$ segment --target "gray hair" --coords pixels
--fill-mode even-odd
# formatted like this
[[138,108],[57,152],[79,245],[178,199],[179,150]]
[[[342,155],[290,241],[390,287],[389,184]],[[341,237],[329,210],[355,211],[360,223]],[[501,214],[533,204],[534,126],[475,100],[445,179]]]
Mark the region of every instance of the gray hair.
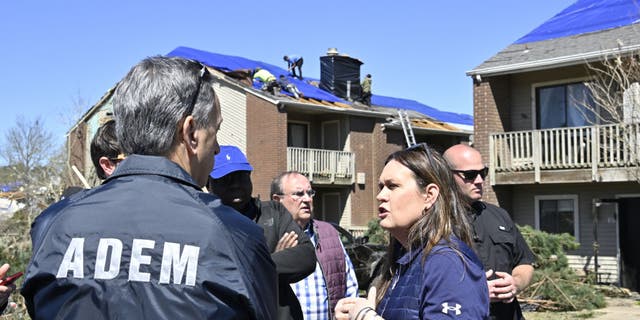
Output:
[[286,177],[290,176],[291,175],[298,174],[303,175],[297,171],[286,171],[281,173],[274,178],[271,183],[270,190],[270,196],[272,196],[275,194],[282,194],[284,190],[283,189],[282,180]]
[[177,139],[176,134],[178,127],[189,114],[193,115],[198,129],[204,127],[218,119],[210,119],[211,109],[216,98],[212,85],[212,80],[204,66],[198,62],[177,57],[167,57],[157,56],[147,58],[135,65],[119,83],[116,88],[112,98],[114,114],[116,121],[116,135],[124,154],[158,155],[167,156]]

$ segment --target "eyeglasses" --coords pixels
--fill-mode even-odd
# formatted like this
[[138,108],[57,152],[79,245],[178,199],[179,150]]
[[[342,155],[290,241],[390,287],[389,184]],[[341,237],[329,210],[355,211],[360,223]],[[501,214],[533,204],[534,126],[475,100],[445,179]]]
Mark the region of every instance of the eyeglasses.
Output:
[[[306,191],[299,191],[288,194],[289,195],[292,197],[297,199],[300,198],[304,197],[305,194],[312,198],[315,196],[316,192],[315,190],[311,189],[310,189]],[[288,195],[283,193],[282,193],[278,193],[278,195]]]
[[461,174],[461,177],[466,181],[474,181],[478,175],[484,180],[488,174],[489,167],[484,167],[483,169],[477,170],[456,170],[452,169],[452,172],[456,173]]
[[199,95],[203,80],[208,71],[205,65],[199,62],[195,61],[197,63],[201,66],[201,68],[198,73],[198,82],[195,94],[194,94],[189,106],[186,111],[185,116],[191,115],[195,107],[196,102]]

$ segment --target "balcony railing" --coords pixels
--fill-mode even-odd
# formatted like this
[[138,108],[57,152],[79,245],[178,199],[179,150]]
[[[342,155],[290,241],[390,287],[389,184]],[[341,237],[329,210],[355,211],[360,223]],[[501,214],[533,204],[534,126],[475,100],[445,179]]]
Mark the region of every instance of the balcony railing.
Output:
[[[606,168],[638,167],[640,158],[640,123],[628,124],[599,125],[586,127],[557,128],[540,130],[511,132],[491,134],[489,139],[490,157],[490,174],[492,178],[497,174],[501,173],[534,172],[534,182],[540,182],[541,172],[555,170],[577,169],[590,170],[591,180],[596,181],[600,171]],[[496,180],[491,179],[492,183]]]
[[309,177],[309,179],[315,183],[330,184],[351,184],[354,182],[355,156],[352,152],[305,148],[287,147],[287,169],[299,172]]

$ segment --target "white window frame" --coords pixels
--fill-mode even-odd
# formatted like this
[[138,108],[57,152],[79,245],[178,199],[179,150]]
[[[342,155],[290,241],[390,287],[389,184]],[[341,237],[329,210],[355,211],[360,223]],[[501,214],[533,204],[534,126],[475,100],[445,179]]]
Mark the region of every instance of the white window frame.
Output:
[[579,210],[579,198],[577,194],[571,194],[567,195],[538,195],[534,196],[535,227],[536,230],[540,230],[540,209],[539,200],[564,200],[568,199],[573,200],[574,206],[574,236],[577,242],[580,242],[580,236],[579,229],[580,231]]
[[[536,110],[537,102],[537,98],[536,92],[539,87],[544,87],[561,85],[565,85],[580,82],[584,82],[593,81],[593,78],[587,77],[579,77],[575,78],[570,78],[559,80],[550,81],[533,83],[531,86],[531,120],[532,118],[531,128],[537,129],[537,108]],[[597,104],[595,113],[600,114],[600,108]],[[599,118],[600,117],[596,116],[596,123],[599,123]]]
[[[306,125],[307,131],[307,140],[306,145],[307,143],[307,148],[309,148],[311,147],[310,140],[311,122],[295,120],[288,120],[287,122],[287,127],[288,125],[289,123],[296,124],[301,124]],[[287,140],[288,138],[288,126],[287,129]]]

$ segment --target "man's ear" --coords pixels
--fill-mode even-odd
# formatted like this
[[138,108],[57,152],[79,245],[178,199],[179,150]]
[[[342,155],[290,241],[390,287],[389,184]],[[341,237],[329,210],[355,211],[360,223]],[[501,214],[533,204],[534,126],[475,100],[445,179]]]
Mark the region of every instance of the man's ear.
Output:
[[272,200],[275,201],[279,202],[281,198],[280,195],[276,194],[273,194],[272,196]]
[[424,200],[425,205],[425,209],[430,209],[436,201],[439,195],[439,188],[436,184],[432,183],[430,183],[425,187]]
[[98,162],[100,166],[104,172],[106,177],[108,177],[115,171],[117,164],[108,158],[104,156],[103,156],[101,157],[100,157]]
[[185,146],[189,153],[194,154],[198,145],[199,140],[196,131],[196,124],[194,119],[192,115],[188,115],[185,119],[180,129],[179,133]]

